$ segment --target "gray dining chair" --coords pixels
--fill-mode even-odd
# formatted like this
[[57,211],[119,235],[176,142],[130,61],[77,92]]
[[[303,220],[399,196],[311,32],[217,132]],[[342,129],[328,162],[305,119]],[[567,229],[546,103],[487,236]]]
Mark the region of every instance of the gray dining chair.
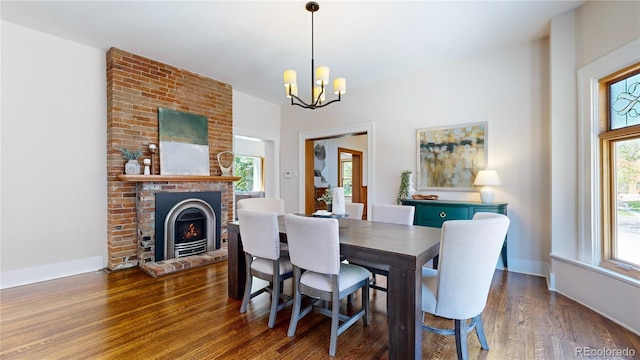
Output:
[[510,222],[509,218],[502,214],[490,213],[476,213],[472,220],[450,220],[443,223],[439,250],[440,258],[437,270],[425,267],[422,268],[422,311],[436,316],[454,320],[454,329],[441,329],[422,324],[423,330],[443,335],[455,335],[458,359],[468,359],[467,333],[475,328],[482,349],[489,350],[481,315],[486,305],[488,294],[495,269]]
[[279,198],[269,198],[265,197],[263,198],[245,198],[238,201],[237,204],[238,209],[244,209],[256,211],[262,211],[275,212],[279,216],[285,214],[285,209],[284,200]]
[[[414,220],[415,207],[411,206],[380,204],[372,204],[372,209],[371,220],[379,222],[391,223],[407,225],[412,225]],[[348,257],[347,262],[364,267],[372,273],[370,287],[379,290],[386,292],[388,288],[377,285],[376,275],[381,275],[388,278],[389,270],[389,264],[375,263],[362,260],[355,257]]]
[[[331,317],[331,326],[329,356],[335,356],[337,348],[337,337],[362,317],[365,325],[368,325],[369,301],[369,271],[362,267],[340,262],[339,228],[338,219],[308,217],[291,214],[285,214],[285,222],[291,260],[293,265],[294,289],[293,297],[294,301],[288,336],[294,337],[298,322],[312,310],[321,314]],[[340,300],[347,296],[352,294],[361,288],[362,294],[362,308],[350,315],[340,313]],[[308,296],[311,300],[307,307],[301,310],[302,296]],[[331,309],[317,304],[331,302]]]
[[[271,304],[268,327],[274,328],[278,311],[292,304],[292,298],[281,291],[284,280],[292,277],[292,265],[289,257],[281,256],[280,247],[279,227],[276,212],[254,211],[240,209],[238,211],[240,235],[245,254],[246,268],[246,279],[245,290],[241,307],[239,313],[246,313],[250,299],[266,291],[271,294]],[[267,281],[271,284],[252,293],[253,276]]]
[[[237,208],[238,210],[242,209],[255,211],[259,211],[274,212],[278,216],[284,215],[285,209],[284,200],[279,198],[267,198],[265,197],[261,198],[246,198],[242,199],[237,202]],[[288,244],[285,242],[281,242],[280,244],[281,256],[288,256]]]
[[350,218],[353,219],[362,220],[364,209],[364,204],[362,203],[345,203],[345,209]]

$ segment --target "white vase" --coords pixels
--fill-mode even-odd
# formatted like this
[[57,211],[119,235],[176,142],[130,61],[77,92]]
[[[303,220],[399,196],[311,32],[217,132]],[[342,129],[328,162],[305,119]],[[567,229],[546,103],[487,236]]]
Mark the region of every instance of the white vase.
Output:
[[138,160],[132,159],[125,164],[125,174],[130,175],[138,175],[140,174],[140,170],[141,168],[139,163]]
[[408,194],[407,198],[411,198],[416,192],[416,190],[414,186],[414,174],[412,173],[410,174],[409,175],[409,181]]

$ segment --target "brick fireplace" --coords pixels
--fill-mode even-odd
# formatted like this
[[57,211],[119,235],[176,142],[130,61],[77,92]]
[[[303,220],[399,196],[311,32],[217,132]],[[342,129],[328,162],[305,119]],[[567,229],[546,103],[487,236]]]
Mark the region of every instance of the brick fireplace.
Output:
[[[108,252],[108,269],[116,270],[138,266],[153,275],[160,275],[209,262],[223,255],[214,251],[194,256],[188,256],[172,261],[155,261],[155,198],[157,193],[202,192],[220,192],[220,230],[222,242],[226,239],[226,225],[233,217],[233,179],[222,177],[216,158],[219,152],[233,150],[232,89],[230,85],[112,47],[107,53],[107,162],[108,230],[107,234]],[[160,163],[158,154],[149,154],[148,143],[158,144],[158,107],[163,107],[206,116],[208,121],[209,162],[211,177],[188,176],[175,178],[161,177],[156,165],[156,176],[146,177],[142,176],[123,177],[125,161],[120,152],[121,148],[143,151],[143,158],[153,156],[156,164]]]

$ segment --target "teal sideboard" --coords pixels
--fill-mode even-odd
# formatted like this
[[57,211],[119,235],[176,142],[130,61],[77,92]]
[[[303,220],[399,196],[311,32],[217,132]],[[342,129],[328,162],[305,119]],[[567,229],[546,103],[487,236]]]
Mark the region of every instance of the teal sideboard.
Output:
[[[470,202],[437,200],[422,200],[404,199],[401,204],[415,207],[414,225],[418,225],[434,227],[442,227],[443,222],[449,220],[463,220],[472,219],[474,214],[478,212],[487,212],[498,213],[506,215],[508,203],[495,203]],[[501,254],[504,267],[507,268],[507,239],[505,238],[502,249]]]

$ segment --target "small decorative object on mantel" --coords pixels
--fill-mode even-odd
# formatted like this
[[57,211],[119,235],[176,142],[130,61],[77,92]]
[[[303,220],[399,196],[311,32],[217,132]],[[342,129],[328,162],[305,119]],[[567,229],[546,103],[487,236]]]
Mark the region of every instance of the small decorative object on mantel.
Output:
[[317,201],[322,201],[326,203],[328,212],[331,212],[332,210],[333,193],[330,183],[321,197],[317,198]]
[[151,170],[151,175],[156,175],[155,166],[155,156],[157,149],[157,148],[156,144],[149,144],[148,146],[150,154],[151,154],[150,161],[151,159],[151,167],[150,172]]
[[397,196],[397,204],[400,205],[403,199],[407,198],[415,192],[412,182],[412,173],[410,170],[406,170],[401,173],[401,180]]
[[234,162],[234,156],[233,152],[229,151],[223,151],[217,155],[218,162],[222,173],[222,176],[231,176],[231,170],[233,166]]
[[127,161],[125,165],[125,174],[130,175],[139,175],[141,167],[138,161],[143,151],[139,150],[132,151],[124,148],[120,150],[123,156]]
[[144,160],[143,158],[144,169],[143,173],[145,174],[143,175],[149,175],[151,174],[150,169],[151,160],[149,158],[145,158]]

